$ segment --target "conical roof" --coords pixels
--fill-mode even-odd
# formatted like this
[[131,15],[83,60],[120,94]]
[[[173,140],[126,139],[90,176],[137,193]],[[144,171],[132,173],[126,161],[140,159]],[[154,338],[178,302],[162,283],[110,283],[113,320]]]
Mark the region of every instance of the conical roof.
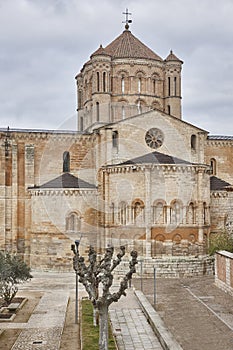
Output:
[[100,47],[90,56],[93,57],[91,56],[104,55],[108,55],[106,51],[101,44]]
[[123,33],[114,40],[108,45],[104,48],[100,48],[91,56],[98,54],[104,54],[109,55],[113,58],[133,58],[150,59],[154,60],[163,61],[163,59],[155,53],[148,47],[145,45],[138,39],[128,30],[124,30]]
[[182,63],[184,63],[173,53],[172,49],[169,54],[165,60],[166,61],[178,61]]

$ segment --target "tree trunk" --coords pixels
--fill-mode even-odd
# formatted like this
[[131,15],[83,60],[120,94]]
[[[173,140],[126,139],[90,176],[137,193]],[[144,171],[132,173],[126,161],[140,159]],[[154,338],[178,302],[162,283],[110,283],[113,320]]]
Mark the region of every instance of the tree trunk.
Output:
[[94,327],[97,327],[99,323],[99,311],[97,307],[95,306],[93,306],[93,323]]
[[99,306],[99,350],[108,350],[108,305],[104,303]]

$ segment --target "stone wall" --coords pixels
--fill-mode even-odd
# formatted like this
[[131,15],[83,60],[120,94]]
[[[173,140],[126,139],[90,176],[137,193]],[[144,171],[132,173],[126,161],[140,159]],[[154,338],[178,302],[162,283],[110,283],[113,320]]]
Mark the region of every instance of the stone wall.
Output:
[[233,296],[233,254],[229,252],[225,251],[220,251],[216,253],[215,257],[215,284],[220,288],[229,293]]
[[223,232],[227,230],[232,231],[233,221],[233,192],[227,191],[212,191],[211,194],[210,217],[211,215],[211,231],[212,233]]
[[216,165],[215,167],[215,171],[214,175],[223,180],[232,184],[233,163],[232,160],[233,140],[228,140],[210,139],[212,140],[207,140],[205,144],[205,163],[210,165],[210,163],[211,159],[215,161]]
[[[134,277],[139,278],[142,274],[143,278],[152,278],[154,274],[154,266],[156,269],[156,277],[161,278],[175,278],[190,277],[208,275],[213,275],[214,271],[214,258],[206,255],[203,256],[195,257],[178,256],[180,257],[168,257],[152,259],[148,258],[138,259],[137,272]],[[128,267],[128,262],[123,262],[125,263],[120,265],[116,273],[120,276],[126,271]]]

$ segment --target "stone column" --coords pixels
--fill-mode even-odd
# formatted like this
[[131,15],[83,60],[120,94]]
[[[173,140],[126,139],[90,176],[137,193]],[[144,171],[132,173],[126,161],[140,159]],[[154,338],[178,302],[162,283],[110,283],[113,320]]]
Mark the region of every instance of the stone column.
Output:
[[[34,169],[35,169],[34,164],[34,145],[25,145],[25,188],[32,187],[34,184],[34,178],[35,174]],[[24,252],[25,256],[25,260],[28,264],[29,263],[30,259],[30,242],[31,220],[31,199],[29,193],[26,193],[25,196],[25,250]]]
[[151,169],[146,168],[145,171],[144,175],[145,177],[145,219],[146,237],[146,257],[149,258],[151,257]]
[[18,213],[17,215],[18,190],[18,170],[19,172],[18,165],[18,149],[17,144],[13,144],[12,147],[12,209],[11,207],[12,213],[12,249],[13,251],[17,251],[17,240],[18,228],[17,219]]
[[5,249],[5,209],[6,205],[5,192],[5,184],[6,180],[5,179],[6,173],[5,169],[6,165],[5,148],[4,143],[4,139],[1,138],[0,141],[1,142],[0,149],[0,159],[1,165],[0,170],[1,168],[0,177],[0,209],[1,207],[0,214],[0,249],[3,250]]
[[197,170],[197,187],[198,185],[197,192],[198,196],[197,201],[197,209],[196,213],[197,215],[198,233],[198,241],[199,243],[203,243],[204,232],[203,228],[204,224],[203,219],[204,218],[203,213],[203,195],[202,197],[203,190],[202,185],[203,183],[204,169],[200,167]]

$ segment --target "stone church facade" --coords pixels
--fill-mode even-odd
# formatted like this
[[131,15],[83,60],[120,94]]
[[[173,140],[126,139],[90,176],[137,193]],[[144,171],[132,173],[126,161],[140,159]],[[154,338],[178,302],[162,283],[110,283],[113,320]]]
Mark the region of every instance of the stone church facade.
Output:
[[125,30],[105,48],[101,46],[90,57],[76,77],[78,109],[77,131],[61,131],[1,129],[0,167],[0,249],[20,253],[32,268],[47,270],[72,270],[71,243],[82,236],[80,247],[84,254],[90,244],[95,246],[100,253],[109,243],[117,247],[124,244],[128,250],[137,249],[140,256],[146,259],[156,259],[166,257],[189,257],[206,256],[209,236],[230,228],[233,222],[233,161],[232,156],[233,136],[214,136],[182,119],[181,98],[181,79],[182,61],[171,51],[164,60],[134,36],[126,25]]

